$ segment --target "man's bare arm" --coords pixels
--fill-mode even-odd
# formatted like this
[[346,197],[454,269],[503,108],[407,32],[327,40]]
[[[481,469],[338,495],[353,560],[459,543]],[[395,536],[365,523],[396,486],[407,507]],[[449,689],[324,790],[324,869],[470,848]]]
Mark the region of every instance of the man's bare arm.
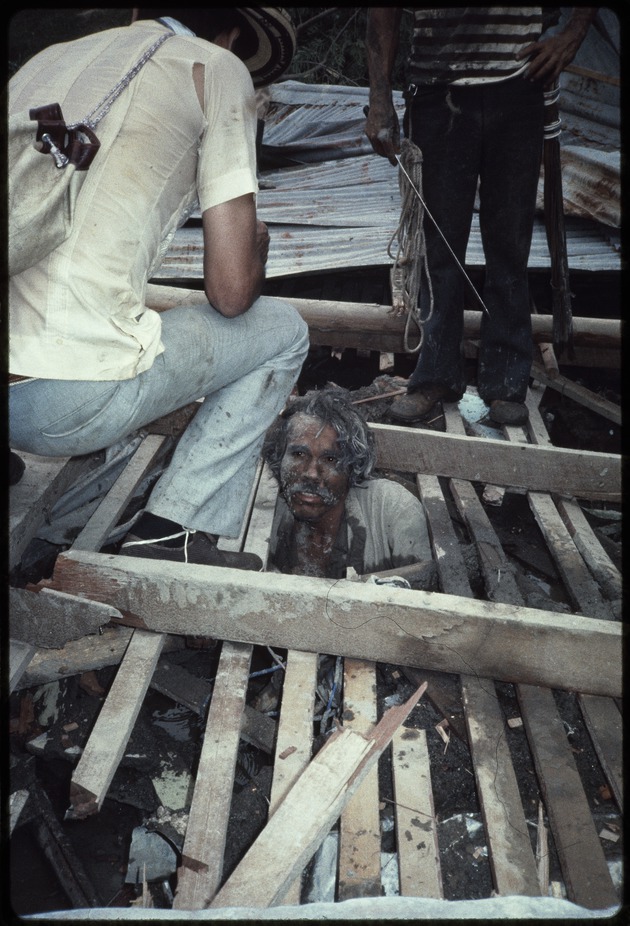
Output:
[[392,164],[396,164],[395,154],[400,151],[400,134],[398,118],[393,102],[392,91],[392,77],[399,45],[399,33],[402,15],[402,8],[375,8],[368,8],[366,36],[366,49],[370,88],[369,97],[369,109],[365,130],[375,152],[380,155],[389,159]]
[[269,234],[266,226],[256,218],[256,208],[253,194],[248,194],[205,210],[202,217],[204,238],[204,286],[207,298],[213,307],[226,317],[234,317],[246,312],[260,294],[264,281],[269,242]]
[[597,14],[598,8],[590,7],[575,7],[563,31],[557,34],[525,46],[517,55],[518,59],[530,58],[526,76],[533,81],[542,81],[547,86],[553,86],[560,74],[573,60],[589,29]]

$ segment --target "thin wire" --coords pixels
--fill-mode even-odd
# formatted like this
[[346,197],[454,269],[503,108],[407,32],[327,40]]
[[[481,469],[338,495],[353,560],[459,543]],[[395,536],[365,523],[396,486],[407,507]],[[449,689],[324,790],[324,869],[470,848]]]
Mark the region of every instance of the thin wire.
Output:
[[396,153],[395,158],[401,170],[407,179],[411,187],[421,203],[426,213],[431,220],[443,240],[456,263],[466,279],[480,305],[489,317],[490,313],[482,299],[473,284],[465,269],[460,262],[440,228],[438,224],[427,207],[425,202],[402,163],[400,156]]

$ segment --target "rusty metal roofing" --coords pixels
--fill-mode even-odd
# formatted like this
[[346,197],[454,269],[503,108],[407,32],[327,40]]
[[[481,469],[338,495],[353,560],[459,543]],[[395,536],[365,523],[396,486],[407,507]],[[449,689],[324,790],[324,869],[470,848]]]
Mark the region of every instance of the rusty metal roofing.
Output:
[[[259,174],[258,216],[269,225],[271,240],[267,271],[268,278],[392,264],[387,248],[401,218],[397,168],[374,153],[364,133],[368,88],[319,85],[288,81],[270,87],[263,137],[263,151],[268,163],[283,165]],[[559,106],[563,127],[560,139],[569,269],[618,271],[621,266],[620,235],[619,23],[612,11],[602,10],[570,69],[562,74]],[[202,235],[200,227],[190,224],[177,232],[155,279],[202,279]],[[542,173],[537,214],[529,262],[530,269],[544,269],[550,265],[542,212]],[[476,212],[465,261],[471,268],[485,264]],[[394,103],[402,119],[404,104],[401,93],[394,93]]]

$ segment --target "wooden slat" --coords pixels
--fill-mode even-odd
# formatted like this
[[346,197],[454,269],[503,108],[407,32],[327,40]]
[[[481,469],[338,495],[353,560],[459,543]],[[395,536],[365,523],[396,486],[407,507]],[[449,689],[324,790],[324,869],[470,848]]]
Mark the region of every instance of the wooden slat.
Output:
[[[318,654],[288,650],[286,668],[282,691],[282,700],[277,735],[269,812],[271,816],[309,763],[311,759],[314,739],[313,720],[318,670]],[[297,872],[283,899],[284,904],[299,904],[301,895],[301,872]]]
[[71,550],[58,556],[51,586],[114,605],[131,621],[158,632],[190,634],[350,657],[457,672],[476,672],[479,676],[568,688],[615,697],[621,693],[621,628],[613,622],[516,606],[509,608],[490,602],[354,582],[281,575],[119,556],[106,557],[89,552]]
[[405,896],[444,898],[428,752],[425,730],[418,730],[402,727],[396,733],[392,742],[392,766],[394,787],[396,828],[400,884],[400,895]]
[[488,843],[490,864],[497,893],[504,896],[515,895],[535,896],[540,893],[537,871],[528,828],[523,812],[518,785],[505,733],[505,720],[499,704],[493,682],[468,676],[463,680],[462,687],[476,783],[485,824],[489,835]]
[[295,876],[312,857],[332,825],[363,781],[427,687],[422,685],[401,707],[391,708],[368,736],[349,730],[339,730],[333,733],[280,804],[262,832],[212,902],[212,908],[235,906],[266,907],[279,902]]
[[[505,740],[504,718],[497,697],[493,681],[467,674],[460,677],[465,716],[478,793],[484,822],[495,889],[500,893],[534,895],[539,892],[535,862],[510,753]],[[446,591],[457,590],[459,594],[471,597],[472,593],[461,551],[437,477],[417,476],[417,482],[429,521],[434,552],[440,573],[441,585]],[[461,427],[461,419],[453,415],[449,420],[449,427]]]
[[620,811],[623,812],[623,721],[621,713],[614,700],[587,695],[579,694],[578,699],[583,716],[597,754]]
[[621,407],[617,404],[603,398],[592,391],[562,375],[549,376],[547,372],[535,361],[532,365],[531,373],[538,381],[568,397],[590,410],[619,425],[621,424]]
[[[605,908],[618,902],[600,842],[582,785],[551,690],[519,683],[516,688],[522,715],[544,798],[569,897],[575,903],[593,909]],[[476,494],[460,491],[459,483],[453,482],[454,494],[460,511],[478,547],[480,564],[489,593],[497,600],[513,606],[521,604],[522,598],[512,574],[507,567],[505,555]],[[502,572],[504,576],[499,582],[496,575]]]
[[382,468],[436,475],[529,490],[547,491],[558,494],[617,502],[621,501],[621,455],[580,451],[531,444],[517,445],[506,441],[448,433],[424,429],[373,423],[371,427],[376,440],[378,464]]
[[[356,897],[381,896],[381,874],[380,851],[381,847],[378,784],[378,770],[375,765],[357,792],[349,801],[340,819],[338,900],[342,901]],[[374,664],[347,658],[344,662],[343,718],[344,727],[360,733],[367,733],[377,723],[376,682],[376,668]]]
[[150,470],[165,439],[162,435],[148,435],[137,448],[132,457],[81,531],[73,544],[73,548],[84,550],[99,550],[106,541],[113,527],[117,524],[136,488]]
[[246,696],[251,655],[251,646],[226,642],[223,645],[208,716],[189,815],[173,907],[178,910],[196,910],[205,908],[218,889],[222,876],[225,844],[234,780],[242,715]]
[[567,738],[565,730],[556,708],[551,690],[521,684],[517,689],[520,708],[541,787],[569,899],[580,906],[597,910],[615,906],[619,903],[601,844]]
[[71,807],[66,815],[73,819],[80,819],[99,810],[123,754],[164,643],[163,636],[137,630],[130,641],[123,660],[80,759],[73,773],[70,788]]

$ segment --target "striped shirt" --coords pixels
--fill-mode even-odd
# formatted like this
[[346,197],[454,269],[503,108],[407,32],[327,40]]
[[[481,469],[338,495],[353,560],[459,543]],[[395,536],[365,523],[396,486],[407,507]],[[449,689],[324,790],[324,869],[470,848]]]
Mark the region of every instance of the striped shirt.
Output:
[[558,22],[559,7],[445,7],[437,9],[414,9],[414,32],[409,62],[411,84],[422,85],[444,83],[471,83],[490,80],[504,80],[514,76],[526,67],[527,62],[517,60],[514,55],[529,43],[537,41],[546,28]]

